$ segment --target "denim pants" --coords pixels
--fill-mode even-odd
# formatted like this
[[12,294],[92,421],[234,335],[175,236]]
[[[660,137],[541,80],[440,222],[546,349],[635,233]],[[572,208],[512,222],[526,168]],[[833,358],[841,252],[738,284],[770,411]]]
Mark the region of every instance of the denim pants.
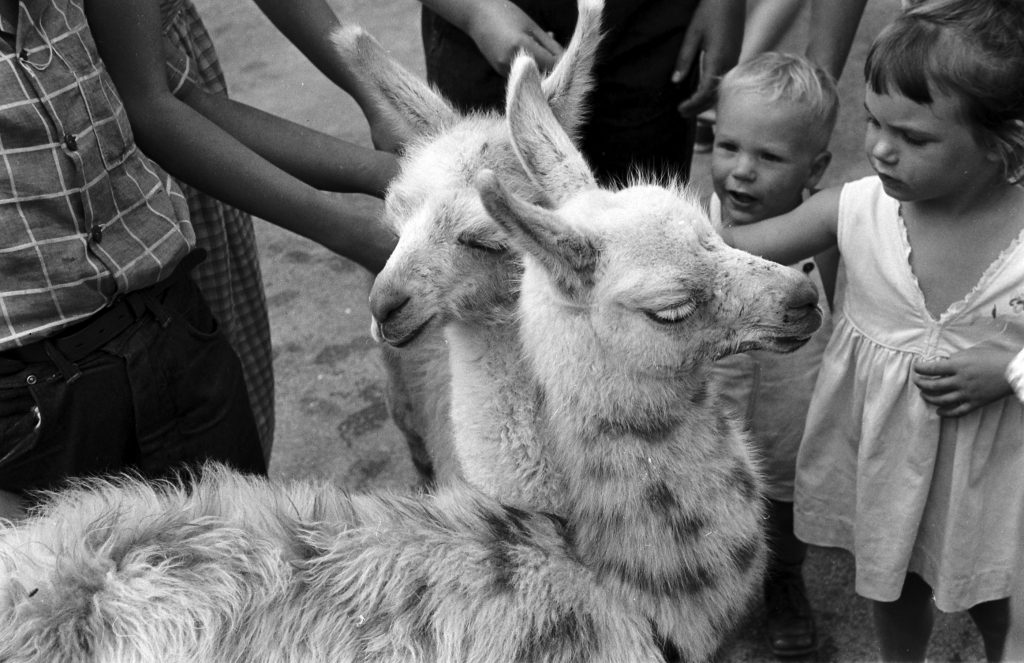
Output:
[[58,488],[66,478],[132,470],[146,477],[159,478],[210,459],[223,462],[245,472],[266,472],[239,360],[219,330],[216,322],[190,278],[182,278],[156,298],[156,312],[146,309],[127,329],[88,356],[73,362],[59,356],[53,361],[23,363],[4,359],[0,383],[0,489],[14,492]]

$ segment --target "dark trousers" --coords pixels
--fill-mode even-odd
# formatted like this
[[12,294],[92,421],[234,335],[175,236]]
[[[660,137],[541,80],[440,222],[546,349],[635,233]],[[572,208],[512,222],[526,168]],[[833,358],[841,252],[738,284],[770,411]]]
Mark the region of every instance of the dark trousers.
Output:
[[[219,460],[245,472],[267,473],[238,358],[222,334],[195,285],[187,275],[180,275],[156,296],[138,298],[141,307],[131,325],[97,350],[77,359],[61,355],[51,338],[30,348],[0,353],[0,489],[16,492],[59,487],[66,478],[133,470],[147,477],[163,477],[207,460]],[[40,349],[47,357],[37,361]]]

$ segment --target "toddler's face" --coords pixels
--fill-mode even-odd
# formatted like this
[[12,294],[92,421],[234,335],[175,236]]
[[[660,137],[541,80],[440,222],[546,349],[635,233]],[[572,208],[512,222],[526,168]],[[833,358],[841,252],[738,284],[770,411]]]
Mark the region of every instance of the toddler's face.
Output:
[[711,160],[712,178],[714,189],[722,204],[723,223],[742,224],[752,223],[790,211],[801,203],[804,189],[815,185],[828,162],[828,156],[808,135],[807,114],[794,104],[778,100],[772,101],[755,92],[735,91],[727,93],[720,98],[716,111],[715,139]]
[[878,94],[868,89],[865,95],[866,118],[865,149],[872,168],[877,172],[888,195],[904,202],[941,199],[966,189],[974,179],[992,177],[1000,172],[998,157],[995,152],[979,144],[969,125],[960,118],[959,98],[935,92],[932,104],[919,104],[899,94]]

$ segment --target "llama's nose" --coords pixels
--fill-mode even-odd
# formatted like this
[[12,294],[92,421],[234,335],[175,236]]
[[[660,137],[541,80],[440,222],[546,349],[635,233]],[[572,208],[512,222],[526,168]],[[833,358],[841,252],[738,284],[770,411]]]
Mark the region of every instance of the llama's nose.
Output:
[[785,304],[787,309],[786,320],[791,321],[799,320],[817,311],[819,298],[817,287],[811,280],[806,278],[799,280],[796,286],[789,293]]
[[411,298],[409,294],[398,291],[389,290],[385,292],[372,291],[369,302],[372,316],[381,325],[386,324],[391,317],[397,314],[407,305]]

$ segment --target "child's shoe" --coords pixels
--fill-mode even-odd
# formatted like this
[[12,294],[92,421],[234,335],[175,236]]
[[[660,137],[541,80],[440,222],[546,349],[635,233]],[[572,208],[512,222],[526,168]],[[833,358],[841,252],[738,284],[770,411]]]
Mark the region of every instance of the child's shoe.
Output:
[[807,597],[801,569],[801,565],[776,565],[765,579],[764,592],[766,615],[766,627],[770,647],[774,655],[780,658],[798,657],[814,653],[818,648],[818,642],[813,614]]

